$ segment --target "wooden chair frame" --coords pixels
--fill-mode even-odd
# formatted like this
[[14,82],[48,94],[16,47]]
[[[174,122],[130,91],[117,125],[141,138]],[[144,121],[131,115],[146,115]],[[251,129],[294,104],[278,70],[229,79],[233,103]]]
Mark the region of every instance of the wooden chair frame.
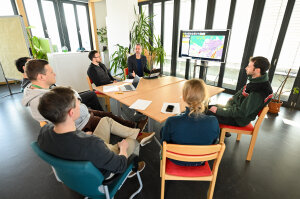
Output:
[[[105,103],[107,107],[107,111],[110,112],[111,112],[110,101],[110,97],[104,94],[100,93],[96,93],[97,97],[103,98],[105,99]],[[89,77],[88,75],[87,78],[87,79],[89,86],[90,91],[93,91],[94,93],[94,90],[92,86],[92,82],[90,78]]]
[[[224,143],[225,136],[226,132],[235,133],[237,133],[237,141],[240,141],[242,133],[243,134],[250,135],[252,136],[251,139],[248,151],[246,160],[249,161],[251,161],[253,153],[253,151],[256,141],[259,129],[263,120],[269,109],[269,107],[267,106],[263,108],[254,126],[254,127],[253,131],[240,129],[235,127],[236,128],[221,128],[221,124],[220,126],[221,130],[220,141],[220,143]],[[241,128],[243,128],[242,126]]]
[[[225,150],[225,145],[224,143],[213,145],[205,145],[201,146],[189,145],[167,144],[164,140],[162,150],[162,158],[160,162],[161,164],[160,168],[161,182],[161,199],[163,199],[165,190],[165,180],[178,180],[201,181],[210,181],[209,189],[207,195],[207,199],[212,199],[214,191],[219,165],[221,161],[223,154]],[[209,176],[197,177],[193,177],[177,176],[166,173],[166,159],[168,158],[181,161],[192,162],[196,162],[214,160],[214,162],[212,170],[212,174]]]

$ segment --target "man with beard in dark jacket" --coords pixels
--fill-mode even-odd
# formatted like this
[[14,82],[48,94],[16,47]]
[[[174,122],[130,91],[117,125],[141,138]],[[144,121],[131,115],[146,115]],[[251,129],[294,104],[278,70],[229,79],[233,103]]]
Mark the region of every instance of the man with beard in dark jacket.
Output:
[[[249,82],[229,100],[225,106],[223,107],[219,105],[215,106],[211,106],[207,114],[212,114],[216,116],[220,124],[224,124],[236,126],[245,126],[255,119],[258,114],[270,101],[273,95],[273,91],[268,78],[268,74],[265,72],[270,68],[270,64],[267,58],[259,56],[257,57],[251,57],[248,65],[245,69],[248,77]],[[230,136],[230,133],[225,136]]]

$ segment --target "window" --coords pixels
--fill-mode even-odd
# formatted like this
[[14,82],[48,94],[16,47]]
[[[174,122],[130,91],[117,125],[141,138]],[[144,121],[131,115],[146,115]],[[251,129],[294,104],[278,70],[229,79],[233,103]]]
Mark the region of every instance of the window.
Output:
[[299,38],[300,32],[300,1],[296,1],[293,10],[284,41],[280,54],[276,68],[272,83],[272,87],[275,92],[289,69],[291,69],[291,77],[288,79],[284,89],[285,92],[282,95],[281,100],[285,101],[288,100],[289,95],[292,88],[299,69],[300,63],[300,36]]
[[166,57],[165,62],[163,68],[163,73],[167,75],[170,75],[171,67],[171,59],[172,45],[172,41],[173,23],[173,12],[174,2],[173,0],[171,1],[166,1],[165,4],[165,8],[164,27],[164,49],[166,53]]
[[205,27],[206,14],[207,6],[207,0],[196,0],[195,3],[195,7],[194,20],[193,29],[198,30],[203,30]]
[[14,15],[14,12],[12,7],[11,2],[10,0],[1,0],[0,5],[0,16]]
[[[178,44],[178,50],[179,48],[180,34],[180,30],[189,30],[190,15],[191,5],[191,0],[181,0],[180,5],[179,25],[179,29]],[[185,77],[186,59],[181,58],[177,58],[176,76],[184,78]]]
[[[34,36],[43,37],[49,36],[53,45],[57,45],[59,51],[61,50],[61,46],[67,46],[69,51],[76,51],[79,47],[83,47],[87,50],[91,50],[90,26],[89,25],[87,6],[87,3],[83,3],[74,1],[67,2],[63,0],[23,0],[24,2],[26,12],[28,19],[30,25],[36,27],[31,30]],[[38,6],[38,2],[41,2],[41,7]]]
[[247,1],[237,1],[235,11],[232,28],[227,56],[227,60],[226,62],[223,83],[222,87],[228,88],[234,90],[236,89],[237,82],[240,70],[242,58],[243,56],[246,39],[252,11],[253,5],[254,0]]
[[87,13],[86,6],[80,5],[76,5],[78,17],[79,26],[80,30],[80,34],[82,43],[82,47],[86,49],[87,50],[91,50],[91,45],[90,40],[89,29],[88,22],[89,24]]
[[47,28],[47,32],[51,41],[52,45],[57,45],[57,48],[59,52],[61,49],[61,42],[57,26],[58,27],[56,19],[54,7],[53,2],[49,1],[42,1],[42,5],[45,21]]
[[[154,3],[153,6],[153,34],[157,37],[161,38],[161,3]],[[154,63],[153,67],[155,68],[159,68],[160,66],[159,62],[158,64]]]
[[[227,29],[227,23],[229,15],[230,6],[231,0],[217,0],[216,2],[214,16],[213,25],[213,29],[218,30],[223,30]],[[208,66],[206,78],[206,83],[213,85],[217,85],[220,69],[221,63],[219,62],[208,62]]]
[[26,11],[26,13],[28,18],[28,22],[30,26],[33,26],[33,28],[31,28],[32,35],[34,36],[41,37],[45,38],[45,37],[44,33],[41,19],[39,10],[38,5],[36,0],[23,0]]
[[280,28],[287,3],[287,0],[267,0],[265,5],[261,23],[260,26],[256,44],[253,57],[254,56],[263,56],[267,58],[271,61],[274,51]]
[[142,5],[142,12],[146,15],[144,16],[149,16],[149,8],[148,4],[146,5]]
[[68,37],[69,35],[70,46],[72,48],[68,50],[70,51],[75,51],[80,47],[79,44],[77,30],[76,25],[76,21],[73,4],[63,3],[63,5],[65,17],[67,27]]

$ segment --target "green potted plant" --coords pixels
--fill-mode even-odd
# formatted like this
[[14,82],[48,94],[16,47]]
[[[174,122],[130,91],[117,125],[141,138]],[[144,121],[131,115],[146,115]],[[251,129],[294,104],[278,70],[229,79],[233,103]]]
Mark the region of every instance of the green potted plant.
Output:
[[164,63],[166,54],[165,52],[159,36],[155,36],[152,31],[151,24],[151,19],[154,17],[150,16],[146,16],[143,12],[141,14],[137,16],[137,19],[133,24],[130,35],[131,35],[131,48],[134,48],[136,44],[141,44],[144,50],[143,53],[147,58],[148,62],[148,67],[152,68],[154,63],[160,63],[160,62]]
[[102,45],[103,43],[103,52],[107,50],[108,41],[107,36],[107,28],[105,27],[101,27],[103,28],[97,29],[97,35],[98,35],[100,39],[99,41]]
[[[122,76],[122,79],[125,79],[124,69],[128,67],[127,62],[127,57],[129,54],[129,48],[122,46],[118,44],[117,43],[118,50],[116,51],[112,54],[111,63],[111,70],[115,72],[113,73],[117,75],[116,76]],[[119,69],[122,71],[117,74],[118,70]]]
[[283,103],[280,99],[281,95],[282,95],[284,86],[285,86],[286,82],[290,75],[291,70],[290,68],[287,74],[282,81],[276,92],[274,93],[273,97],[268,105],[269,107],[269,112],[272,113],[278,114],[278,113],[280,110],[280,108]]
[[26,27],[30,45],[32,53],[34,59],[43,59],[48,60],[47,55],[47,54],[41,47],[39,38],[35,36],[31,36],[30,32],[29,32],[31,28],[35,28],[33,26],[30,26]]

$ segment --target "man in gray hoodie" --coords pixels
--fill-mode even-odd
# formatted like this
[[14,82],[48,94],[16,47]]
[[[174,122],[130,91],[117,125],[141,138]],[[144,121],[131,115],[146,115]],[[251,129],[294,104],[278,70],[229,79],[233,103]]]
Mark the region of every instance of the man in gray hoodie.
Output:
[[[42,96],[50,90],[50,86],[56,83],[56,75],[53,70],[49,64],[46,60],[31,60],[26,63],[25,70],[27,77],[31,81],[31,85],[27,87],[24,91],[24,95],[22,101],[22,105],[30,107],[31,112],[34,119],[40,122],[43,121],[48,121],[39,113],[38,109],[39,101]],[[140,121],[138,125],[131,121],[128,121],[116,116],[109,112],[99,111],[88,109],[85,104],[81,103],[80,106],[80,116],[75,122],[77,129],[87,132],[93,132],[97,126],[102,117],[109,117],[121,124],[128,127],[133,128],[138,127],[143,135],[142,132],[147,122],[147,120]],[[75,90],[74,92],[78,99],[81,100],[79,95]],[[146,137],[150,135],[150,133],[146,133],[144,136]]]

